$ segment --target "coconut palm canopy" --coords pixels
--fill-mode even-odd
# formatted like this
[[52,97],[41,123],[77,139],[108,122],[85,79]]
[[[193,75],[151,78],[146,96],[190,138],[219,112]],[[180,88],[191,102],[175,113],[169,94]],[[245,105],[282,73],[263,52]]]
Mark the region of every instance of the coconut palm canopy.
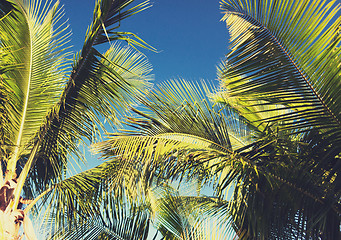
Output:
[[118,156],[141,165],[140,169],[144,174],[136,175],[135,182],[148,187],[166,179],[196,179],[201,187],[209,183],[214,189],[219,201],[226,200],[213,207],[209,201],[199,205],[207,212],[221,217],[223,222],[229,222],[240,239],[340,239],[340,155],[341,151],[340,132],[340,39],[340,5],[335,1],[222,1],[221,6],[230,35],[230,50],[219,69],[220,88],[209,91],[204,87],[184,81],[173,81],[163,84],[141,101],[145,109],[134,109],[138,117],[127,119],[127,124],[136,128],[136,132],[116,133],[105,142],[97,145],[98,150],[104,152],[106,157]]
[[[39,1],[1,1],[1,105],[1,162],[5,179],[0,190],[1,202],[1,226],[4,239],[18,236],[18,227],[23,223],[25,235],[30,239],[34,239],[27,214],[30,210],[42,211],[40,206],[48,206],[46,219],[51,231],[50,239],[158,239],[150,230],[151,222],[163,239],[225,239],[232,230],[238,239],[340,239],[340,161],[341,155],[340,40],[340,5],[336,1],[304,0],[258,1],[222,1],[221,6],[230,36],[229,51],[218,70],[220,86],[202,82],[194,83],[183,80],[168,81],[143,94],[139,94],[148,84],[150,67],[142,56],[128,48],[112,45],[106,53],[99,53],[97,45],[122,39],[133,45],[149,47],[132,33],[117,31],[121,20],[149,6],[146,2],[129,9],[130,0],[114,1],[104,0],[96,2],[93,21],[87,33],[83,49],[75,56],[71,69],[67,57],[67,32],[57,22],[61,15],[56,5],[38,10]],[[102,155],[106,162],[94,168],[70,177],[65,174],[71,157],[80,156],[78,143],[87,139],[94,142],[101,126],[101,116],[116,124],[126,106],[130,106],[132,114],[125,112],[124,122],[128,130],[116,131],[105,141],[94,144],[93,149]],[[183,195],[173,188],[174,183],[181,185],[187,182],[195,182],[198,194]],[[213,196],[202,196],[199,191],[208,185],[214,191]],[[133,96],[139,101],[140,106],[132,106]],[[3,220],[13,218],[12,225]],[[208,216],[215,220],[202,222]],[[21,205],[27,203],[25,210],[21,210]],[[20,197],[35,199],[28,201]]]

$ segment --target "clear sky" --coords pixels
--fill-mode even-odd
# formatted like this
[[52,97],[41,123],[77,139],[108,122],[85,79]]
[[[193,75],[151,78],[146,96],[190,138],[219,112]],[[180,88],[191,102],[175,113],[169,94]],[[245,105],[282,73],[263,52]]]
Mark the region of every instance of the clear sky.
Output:
[[[222,16],[219,6],[219,0],[152,0],[153,7],[123,21],[121,25],[120,31],[129,31],[134,33],[151,45],[157,49],[160,53],[155,53],[151,51],[141,50],[146,55],[153,66],[155,79],[158,82],[181,77],[187,80],[212,80],[216,79],[216,66],[227,52],[228,40],[227,30],[225,24],[219,20]],[[87,26],[91,23],[93,9],[95,0],[60,0],[62,6],[64,4],[65,16],[69,19],[69,23],[73,33],[71,43],[75,46],[74,50],[77,51],[82,47]],[[144,2],[141,0],[134,1],[138,3]]]

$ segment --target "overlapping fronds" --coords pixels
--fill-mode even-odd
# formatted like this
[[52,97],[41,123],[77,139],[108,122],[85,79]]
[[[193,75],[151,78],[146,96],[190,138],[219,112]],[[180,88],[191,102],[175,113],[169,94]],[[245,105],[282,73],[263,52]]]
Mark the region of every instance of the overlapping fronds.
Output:
[[[127,6],[134,0],[119,1],[105,0],[96,2],[93,21],[87,33],[83,49],[75,57],[73,66],[69,68],[65,44],[69,34],[65,31],[66,27],[58,22],[62,16],[61,10],[51,1],[43,2],[36,0],[22,0],[8,1],[2,0],[0,4],[1,10],[0,33],[0,47],[3,58],[1,62],[1,108],[2,112],[0,121],[5,124],[1,136],[1,159],[7,162],[6,179],[16,179],[16,171],[20,174],[12,205],[13,210],[17,207],[22,189],[25,185],[25,196],[32,197],[54,184],[55,198],[51,197],[54,206],[60,207],[60,211],[69,211],[69,220],[75,219],[77,214],[96,210],[97,205],[87,210],[86,204],[90,205],[100,192],[92,186],[99,181],[97,176],[82,179],[90,185],[88,186],[79,183],[73,185],[67,181],[56,185],[54,183],[64,179],[66,166],[70,163],[70,156],[75,158],[80,157],[79,142],[86,140],[93,141],[99,132],[100,118],[107,117],[111,120],[117,120],[117,116],[129,105],[134,103],[134,98],[149,86],[151,67],[143,55],[134,51],[129,47],[123,47],[118,44],[110,44],[116,40],[127,41],[130,45],[147,46],[144,42],[131,33],[124,33],[114,30],[120,26],[120,21],[150,6],[148,1],[126,10]],[[102,55],[94,46],[108,41],[111,47]],[[89,201],[82,203],[84,192],[89,193]],[[63,221],[62,216],[57,214],[56,221]],[[65,193],[57,195],[58,191]]]
[[270,121],[280,120],[286,122],[285,128],[304,131],[311,128],[322,129],[332,142],[340,145],[341,127],[340,75],[340,43],[341,39],[338,33],[341,22],[340,7],[335,1],[298,1],[294,0],[272,1],[230,1],[223,1],[221,6],[225,14],[223,20],[227,23],[230,35],[230,52],[226,58],[226,64],[222,78],[223,86],[229,89],[225,98],[236,97],[247,100],[249,105],[257,105],[267,103],[271,105],[280,105],[282,109],[288,109],[288,112],[265,120]]
[[[340,216],[339,206],[340,192],[338,172],[341,134],[340,115],[341,100],[339,95],[340,89],[340,41],[339,28],[341,23],[340,6],[336,1],[296,1],[292,0],[274,1],[230,1],[223,1],[221,6],[225,14],[223,19],[227,24],[231,39],[231,50],[228,54],[220,77],[223,91],[216,99],[227,104],[238,113],[259,131],[258,138],[247,151],[240,154],[257,168],[246,167],[244,172],[238,172],[232,204],[234,220],[243,237],[252,239],[256,237],[261,239],[276,238],[281,239],[310,237],[314,239],[320,237],[328,239],[339,237]],[[227,188],[233,178],[227,178],[222,188]],[[231,167],[231,162],[226,161],[226,166]],[[252,216],[262,216],[258,220]],[[281,214],[280,221],[275,219]]]
[[[47,210],[43,216],[46,220],[47,227],[45,230],[49,229],[51,235],[49,239],[67,239],[71,238],[84,239],[148,239],[150,220],[150,216],[148,207],[140,197],[134,201],[125,198],[124,185],[128,181],[120,182],[122,190],[119,197],[116,190],[112,188],[112,180],[118,172],[124,168],[116,165],[118,160],[114,159],[96,167],[66,179],[61,182],[56,184],[43,196],[45,201],[49,202]],[[126,180],[130,177],[126,175]],[[43,215],[41,211],[40,215]]]
[[130,215],[124,216],[119,216],[122,217],[117,219],[117,229],[111,228],[104,223],[102,219],[92,219],[84,220],[84,223],[76,227],[72,227],[66,226],[62,229],[63,231],[55,233],[55,234],[47,239],[76,239],[97,240],[101,239],[116,240],[138,240],[149,239],[146,229],[149,229],[145,226],[148,219],[145,214],[144,216],[142,213],[134,213],[137,215],[131,216]]
[[[163,123],[163,132],[157,128],[156,123],[153,129],[157,134],[165,132],[171,132],[189,134],[204,138],[210,140],[227,148],[231,148],[235,144],[240,144],[239,139],[246,136],[247,128],[242,129],[244,126],[242,122],[239,123],[229,116],[229,112],[220,111],[219,106],[213,106],[209,99],[209,97],[214,90],[204,83],[192,83],[182,80],[178,81],[171,81],[160,85],[158,89],[148,96],[148,100],[142,100],[142,103],[153,112],[153,115],[158,117],[160,122]],[[148,135],[154,135],[150,129]]]
[[[256,235],[261,239],[275,238],[280,239],[304,239],[308,236],[317,240],[319,235],[327,239],[334,238],[339,235],[340,217],[340,194],[338,190],[337,174],[327,172],[321,168],[326,152],[332,153],[325,144],[321,144],[322,137],[315,134],[313,143],[302,138],[294,138],[290,135],[278,131],[272,132],[270,131],[252,145],[251,149],[241,153],[241,158],[224,159],[219,164],[218,171],[222,176],[218,184],[218,194],[229,198],[229,203],[225,205],[225,209],[232,217],[236,232],[242,235],[241,239],[253,239]],[[231,185],[233,190],[232,199],[228,195],[228,190]],[[335,151],[334,156],[330,155],[326,158],[335,158]],[[225,190],[225,194],[220,194],[221,190]]]
[[48,117],[47,121],[50,126],[42,131],[46,131],[40,150],[36,164],[36,170],[32,174],[33,179],[39,180],[43,179],[47,176],[58,176],[66,163],[65,157],[71,152],[77,150],[77,142],[80,137],[86,137],[91,140],[98,133],[94,124],[100,116],[105,117],[110,116],[109,120],[115,120],[120,111],[124,111],[124,107],[129,103],[133,103],[133,97],[137,95],[149,85],[151,67],[143,56],[127,47],[122,47],[119,45],[113,45],[106,53],[100,62],[94,57],[92,64],[95,64],[93,73],[89,73],[88,79],[84,76],[79,77],[80,84],[79,89],[74,85],[76,89],[70,90],[68,99],[56,105]]
[[[219,106],[213,106],[209,99],[210,92],[207,86],[203,87],[207,89],[202,89],[196,84],[192,84],[185,81],[174,81],[159,86],[159,88],[148,95],[147,98],[141,99],[144,109],[150,113],[145,113],[137,109],[132,109],[136,114],[143,118],[128,118],[126,123],[130,126],[135,128],[140,131],[129,131],[116,134],[112,136],[113,142],[117,139],[127,140],[131,137],[137,137],[149,139],[154,137],[171,141],[172,139],[176,142],[183,140],[184,145],[193,142],[196,137],[199,142],[204,140],[208,143],[205,146],[210,142],[211,147],[224,149],[225,152],[232,148],[236,148],[247,145],[250,141],[249,130],[242,120],[231,117],[231,113],[220,109]],[[187,141],[190,137],[192,140]]]
[[134,164],[134,168],[140,168],[141,175],[136,177],[146,176],[145,181],[152,185],[154,179],[174,179],[185,176],[185,171],[191,173],[186,176],[200,176],[201,180],[207,179],[213,174],[212,170],[206,171],[204,166],[211,166],[221,157],[227,157],[232,153],[232,149],[246,146],[252,138],[246,134],[250,131],[240,120],[235,120],[230,116],[225,116],[218,106],[213,108],[206,94],[196,85],[183,81],[160,86],[159,90],[150,94],[149,98],[142,100],[143,105],[152,113],[148,114],[135,109],[134,110],[141,118],[128,118],[127,124],[139,130],[136,131],[123,131],[111,135],[107,141],[94,145],[95,149],[105,157],[109,159],[114,156],[119,157],[128,165]]
[[[213,102],[218,102],[223,105],[236,115],[234,115],[230,117],[234,119],[238,118],[243,119],[248,125],[248,127],[252,129],[256,135],[268,128],[272,125],[269,121],[280,115],[284,115],[290,112],[284,105],[276,104],[271,104],[263,100],[259,100],[249,95],[245,96],[240,96],[237,94],[232,96],[228,93],[230,93],[229,89],[222,85],[220,89],[212,97]],[[224,79],[224,75],[225,67],[224,63],[218,64],[217,71],[218,79]],[[235,78],[238,80],[242,79],[242,76],[240,76]]]
[[213,211],[223,204],[224,206],[224,201],[219,200],[218,198],[214,198],[201,196],[183,196],[177,191],[169,186],[160,186],[153,190],[155,201],[152,202],[151,207],[155,217],[154,224],[163,235],[164,239],[193,240],[204,240],[226,239],[228,235],[228,223],[221,224],[214,218],[210,215],[209,211]]
[[[54,94],[58,94],[59,100],[48,98],[44,103],[49,103],[50,109],[55,104],[53,108],[46,112],[44,118],[40,117],[36,135],[33,142],[34,131],[30,131],[32,144],[39,145],[33,170],[31,176],[34,181],[37,190],[43,188],[53,178],[60,177],[67,163],[66,156],[71,153],[78,155],[77,144],[84,137],[92,141],[98,132],[95,122],[99,123],[98,116],[113,116],[114,118],[123,107],[132,102],[133,96],[138,94],[138,92],[146,88],[149,84],[151,68],[142,54],[134,52],[127,47],[121,47],[117,44],[113,45],[104,55],[100,54],[94,47],[97,33],[103,28],[98,19],[94,19],[94,23],[92,26],[92,31],[88,32],[88,37],[80,56],[76,59],[65,88],[58,92],[54,91]],[[96,5],[100,6],[104,2],[110,2],[110,9],[104,8],[100,11],[108,18],[115,17],[114,23],[118,23],[121,19],[121,14],[126,17],[133,14],[140,9],[136,7],[134,11],[128,10],[129,14],[121,9],[132,1],[121,2],[117,1],[102,1]],[[67,80],[60,78],[58,84],[63,83]],[[40,88],[37,85],[35,89]],[[23,160],[22,165],[26,163]]]

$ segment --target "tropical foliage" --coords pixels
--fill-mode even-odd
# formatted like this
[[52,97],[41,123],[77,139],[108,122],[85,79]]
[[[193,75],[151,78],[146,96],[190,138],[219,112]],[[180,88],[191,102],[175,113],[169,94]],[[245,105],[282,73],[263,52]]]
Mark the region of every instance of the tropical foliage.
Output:
[[[41,212],[42,206],[47,207],[46,222],[51,229],[50,239],[159,239],[217,239],[226,239],[232,230],[237,239],[340,239],[341,204],[340,200],[341,188],[340,168],[341,148],[340,45],[341,6],[336,1],[306,0],[252,0],[225,0],[221,4],[230,37],[229,51],[218,70],[219,86],[210,83],[175,80],[160,84],[151,91],[139,94],[148,84],[150,67],[142,55],[128,48],[113,44],[104,55],[96,48],[99,44],[124,40],[133,45],[149,47],[132,33],[117,32],[120,21],[149,6],[146,2],[126,10],[132,0],[113,1],[101,0],[96,3],[93,21],[88,30],[83,48],[75,57],[70,69],[68,60],[67,43],[68,34],[62,24],[58,24],[61,14],[56,5],[39,9],[39,1],[1,0],[0,5],[1,12],[0,31],[1,56],[0,117],[2,128],[0,138],[1,162],[5,175],[0,192],[1,238],[18,236],[18,228],[22,222],[26,236],[33,239],[27,212]],[[85,141],[95,142],[104,126],[99,119],[104,118],[116,125],[123,115],[126,128],[109,135],[108,140],[93,145],[94,151],[101,154],[105,162],[96,167],[70,177],[66,173],[72,157],[81,157],[79,143]],[[195,183],[196,194],[183,194],[171,185],[187,186],[188,182]],[[132,96],[136,97],[140,105],[136,107]],[[13,225],[5,225],[11,217]],[[132,113],[124,112],[129,105]],[[209,190],[212,196],[202,196]],[[27,203],[25,210],[21,210],[21,205]]]
[[[113,122],[139,92],[149,86],[151,68],[144,56],[128,47],[121,46],[115,42],[120,39],[131,45],[148,46],[132,33],[117,31],[121,21],[150,6],[147,1],[128,9],[133,0],[114,1],[106,0],[96,1],[93,20],[87,31],[82,50],[75,55],[72,63],[68,52],[69,34],[66,23],[61,22],[63,13],[57,2],[32,0],[0,0],[0,52],[1,56],[0,107],[0,120],[1,124],[0,147],[1,169],[0,174],[0,239],[17,239],[20,225],[24,224],[24,233],[28,239],[36,239],[28,215],[38,201],[44,197],[48,206],[57,208],[49,208],[56,228],[66,219],[71,222],[81,211],[83,217],[88,216],[96,209],[96,204],[88,206],[91,199],[95,199],[100,190],[96,189],[96,180],[88,186],[83,185],[78,175],[67,179],[67,169],[75,158],[81,157],[80,143],[87,141],[94,142],[103,126],[100,119],[104,117]],[[105,53],[100,53],[97,46],[108,41],[112,44]],[[80,175],[91,179],[92,170]],[[97,190],[88,196],[84,195],[83,190]],[[22,204],[30,204],[22,211]]]
[[[208,214],[213,214],[233,228],[240,239],[340,239],[340,201],[341,113],[340,84],[341,80],[340,57],[340,5],[335,1],[302,1],[296,0],[268,1],[238,1],[231,0],[220,3],[230,35],[230,50],[219,69],[220,88],[216,89],[200,84],[192,84],[185,81],[171,81],[161,85],[141,101],[144,108],[132,109],[138,117],[126,119],[126,124],[136,129],[113,134],[106,142],[96,145],[97,149],[107,158],[122,158],[128,168],[138,169],[139,174],[129,175],[129,188],[138,191],[132,195],[147,194],[151,186],[158,186],[161,182],[196,180],[200,189],[207,184],[212,186],[220,204],[214,206],[208,202],[199,205]],[[173,235],[181,235],[172,222],[175,216],[164,221]]]

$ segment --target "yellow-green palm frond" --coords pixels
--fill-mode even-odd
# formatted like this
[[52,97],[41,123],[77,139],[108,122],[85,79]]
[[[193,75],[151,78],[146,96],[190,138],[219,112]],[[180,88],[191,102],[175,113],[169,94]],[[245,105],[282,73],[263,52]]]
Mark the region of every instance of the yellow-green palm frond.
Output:
[[[159,134],[167,132],[180,133],[194,135],[209,140],[226,148],[231,148],[235,149],[248,144],[251,138],[249,134],[250,132],[248,128],[243,121],[227,109],[221,109],[221,106],[212,104],[210,98],[215,89],[204,83],[200,87],[200,83],[191,83],[187,81],[182,80],[178,81],[171,81],[161,85],[153,92],[147,96],[147,98],[142,100],[142,104],[146,106],[147,114],[142,114],[141,111],[134,110],[140,115],[150,120],[149,127],[145,127],[143,121],[139,129],[138,119],[135,124],[138,129],[142,130],[142,134],[150,135]],[[152,113],[148,117],[148,110]]]
[[[15,171],[19,172],[18,186],[15,193],[15,202],[19,202],[20,192],[25,182],[26,177],[30,176],[25,188],[25,192],[28,197],[33,193],[47,188],[51,183],[63,179],[68,161],[67,156],[80,157],[79,143],[87,139],[93,141],[99,132],[98,125],[102,125],[100,118],[110,116],[115,119],[121,111],[134,102],[134,97],[149,87],[151,76],[151,67],[144,56],[128,47],[123,47],[117,44],[112,44],[108,51],[102,54],[94,47],[103,42],[131,39],[130,44],[134,43],[141,46],[142,42],[133,39],[131,34],[112,31],[120,25],[120,21],[144,9],[149,6],[148,1],[126,10],[127,6],[134,1],[119,1],[103,0],[96,3],[93,23],[89,29],[82,51],[76,56],[72,68],[68,67],[67,54],[65,45],[69,34],[65,31],[66,27],[58,22],[62,16],[62,12],[58,7],[58,2],[47,1],[45,5],[38,0],[26,1],[1,1],[0,42],[0,48],[6,58],[1,59],[1,99],[7,112],[1,116],[1,120],[5,125],[1,140],[6,146],[0,148],[6,153],[1,157],[8,162],[7,167],[8,173],[6,177],[15,178]],[[7,61],[11,64],[9,68]]]
[[[146,109],[150,110],[150,114],[146,114],[134,108],[134,110],[141,118],[128,118],[127,124],[139,131],[123,131],[110,135],[108,140],[94,145],[95,151],[103,155],[104,159],[119,158],[127,165],[140,170],[140,174],[136,175],[136,182],[143,180],[149,187],[155,179],[175,179],[183,177],[198,176],[204,181],[210,178],[214,171],[208,167],[213,165],[222,157],[228,157],[234,154],[232,148],[237,149],[248,146],[251,137],[246,133],[250,132],[242,121],[234,120],[233,116],[226,116],[224,110],[220,112],[219,106],[213,107],[209,101],[207,94],[196,85],[184,81],[165,84],[142,100]],[[138,189],[136,186],[131,189]]]
[[119,197],[121,191],[121,186],[128,193],[131,198],[135,198],[139,195],[143,196],[147,194],[149,188],[158,182],[162,182],[166,179],[188,179],[200,176],[201,181],[205,181],[213,174],[213,170],[206,170],[205,167],[207,168],[217,161],[222,156],[229,155],[229,150],[204,139],[189,135],[179,134],[161,134],[156,136],[144,136],[114,137],[102,143],[99,143],[94,146],[98,152],[102,154],[104,158],[111,161],[116,158],[117,166],[115,174],[110,178],[113,191],[117,191]]
[[[292,112],[286,106],[278,104],[270,104],[269,102],[255,98],[252,94],[244,95],[241,96],[237,94],[231,96],[229,89],[224,86],[225,80],[222,80],[220,89],[211,97],[213,101],[221,104],[232,112],[238,114],[233,118],[239,118],[243,119],[248,126],[258,134],[271,126],[268,121],[274,120],[277,117]],[[224,79],[224,74],[225,68],[224,63],[220,63],[217,68],[218,79]],[[234,80],[229,79],[229,81],[238,81],[242,79],[243,75],[239,76],[236,76]]]
[[218,219],[213,217],[209,212],[214,210],[225,204],[226,202],[214,197],[196,196],[188,196],[180,195],[180,193],[168,185],[164,185],[152,190],[155,200],[151,203],[151,207],[154,218],[154,226],[158,229],[165,239],[193,240],[224,239],[229,235],[228,230],[228,221],[222,224]]
[[62,15],[56,4],[49,8],[50,1],[47,2],[45,6],[41,7],[38,1],[11,1],[5,4],[11,7],[9,13],[1,19],[0,24],[1,37],[0,42],[0,48],[7,51],[9,60],[16,66],[2,74],[2,81],[6,84],[11,87],[10,96],[6,104],[11,112],[8,116],[8,123],[12,125],[10,137],[10,141],[13,146],[11,149],[11,159],[8,165],[12,165],[11,170],[15,169],[15,164],[19,156],[31,140],[33,135],[39,130],[41,122],[44,117],[53,104],[58,101],[59,96],[62,92],[62,85],[65,81],[64,77],[66,69],[66,59],[67,53],[64,45],[67,41],[68,35],[65,31],[66,27],[60,23],[60,28],[56,28],[58,21]]
[[285,122],[288,129],[296,129],[305,130],[311,128],[322,129],[333,143],[339,144],[341,133],[341,102],[339,93],[340,89],[340,43],[341,39],[338,33],[341,19],[338,15],[340,11],[340,5],[335,1],[307,1],[293,0],[271,1],[239,1],[230,0],[222,2],[221,7],[225,14],[223,19],[227,24],[231,38],[230,51],[226,58],[226,64],[222,78],[223,86],[227,88],[230,96],[253,100],[250,104],[265,104],[284,106],[289,112],[275,116],[267,121],[274,121],[281,120]]

